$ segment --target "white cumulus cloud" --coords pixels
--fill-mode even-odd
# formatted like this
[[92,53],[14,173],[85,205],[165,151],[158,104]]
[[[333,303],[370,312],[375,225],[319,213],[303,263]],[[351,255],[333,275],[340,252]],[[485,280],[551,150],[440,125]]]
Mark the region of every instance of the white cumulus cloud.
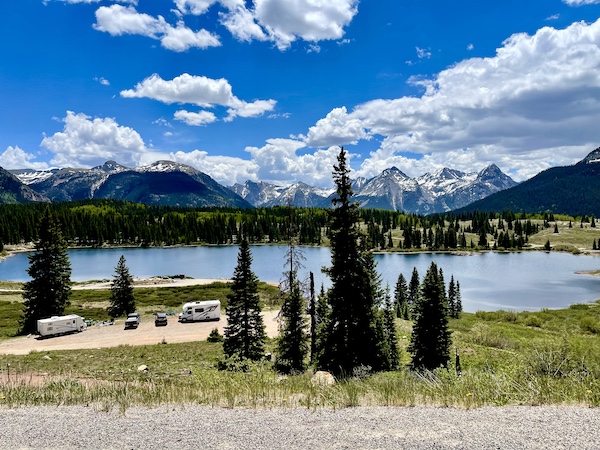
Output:
[[106,32],[113,36],[129,34],[144,36],[159,40],[164,48],[179,52],[185,51],[192,47],[204,49],[210,47],[216,47],[221,45],[219,38],[208,31],[203,29],[196,32],[186,27],[183,22],[178,22],[176,26],[170,25],[162,16],[154,17],[144,13],[140,13],[132,6],[125,7],[115,4],[107,7],[102,5],[96,12],[96,22],[93,27],[99,31]]
[[363,121],[359,119],[349,117],[345,106],[340,108],[336,108],[329,112],[325,118],[319,120],[314,126],[310,127],[306,140],[307,145],[314,147],[321,147],[334,145],[351,144],[355,144],[362,139],[369,139],[369,136],[364,127]]
[[286,49],[298,38],[312,42],[324,40],[334,40],[342,38],[344,34],[344,29],[358,12],[358,0],[330,0],[326,2],[321,0],[297,0],[293,2],[285,0],[255,0],[255,16],[258,23],[264,28],[280,50]]
[[63,121],[65,125],[63,131],[57,132],[51,136],[44,137],[41,146],[53,152],[54,156],[50,163],[58,166],[67,167],[87,167],[101,164],[108,160],[115,160],[125,165],[137,165],[147,149],[141,136],[132,128],[119,125],[113,118],[92,118],[82,113],[77,114],[67,110],[67,114]]
[[228,115],[224,120],[229,121],[236,117],[256,117],[273,110],[276,104],[276,100],[256,100],[250,103],[243,101],[233,95],[232,87],[226,79],[213,79],[202,76],[196,76],[185,73],[171,80],[164,80],[157,74],[152,75],[136,85],[134,89],[122,91],[121,96],[127,98],[149,98],[166,103],[193,104],[205,108],[217,106],[223,106],[228,107]]
[[600,0],[563,0],[563,2],[570,6],[577,6],[595,4],[600,4]]
[[288,183],[301,180],[308,184],[319,186],[331,186],[331,172],[339,151],[338,146],[305,154],[299,155],[298,150],[305,148],[306,144],[298,140],[277,138],[278,139],[269,139],[263,147],[247,147],[246,151],[250,153],[251,159],[259,168],[257,178],[261,180],[279,183]]
[[597,125],[600,121],[600,20],[591,24],[577,22],[562,31],[546,26],[532,35],[516,34],[508,38],[493,57],[466,59],[441,72],[431,80],[415,79],[411,82],[425,91],[420,97],[404,97],[393,99],[376,99],[357,106],[352,112],[346,113],[345,108],[336,108],[309,130],[307,141],[308,145],[352,143],[371,135],[383,137],[380,150],[371,154],[371,159],[392,161],[403,154],[441,155],[435,161],[453,153],[470,155],[469,162],[476,165],[505,162],[504,169],[511,169],[511,175],[518,179],[525,179],[552,165],[576,162],[597,146]]
[[240,158],[224,156],[210,156],[207,151],[196,150],[189,152],[183,152],[181,151],[169,154],[169,159],[180,163],[189,165],[203,172],[208,174],[214,179],[222,184],[230,186],[236,183],[243,183],[247,180],[258,181],[257,175],[259,168],[256,162]]
[[217,119],[214,113],[207,111],[201,111],[197,113],[184,110],[179,110],[174,113],[174,118],[187,124],[193,126],[200,126],[212,123],[216,121]]
[[[254,40],[273,42],[278,49],[283,51],[289,48],[291,44],[299,39],[315,44],[320,41],[341,39],[345,33],[344,28],[348,26],[358,11],[358,0],[293,0],[256,0],[250,5],[243,0],[175,0],[175,15],[180,19],[187,15],[204,16],[213,6],[218,8],[219,21],[237,40],[249,42]],[[160,40],[163,47],[175,51],[184,51],[193,47],[202,48],[212,47],[221,45],[219,37],[206,30],[194,31],[187,27],[181,20],[175,25],[170,24],[161,16],[154,17],[137,11],[133,6],[124,7],[120,5],[114,4],[109,6],[102,6],[96,12],[95,29],[109,33],[114,36],[126,34],[136,34]],[[72,2],[91,2],[94,0],[66,0]],[[137,6],[137,2],[123,0]],[[319,47],[311,47],[312,51]]]
[[44,162],[35,162],[36,155],[26,152],[17,146],[13,147],[9,145],[6,150],[0,155],[0,167],[7,169],[18,169],[29,168],[39,170],[47,169],[48,165]]

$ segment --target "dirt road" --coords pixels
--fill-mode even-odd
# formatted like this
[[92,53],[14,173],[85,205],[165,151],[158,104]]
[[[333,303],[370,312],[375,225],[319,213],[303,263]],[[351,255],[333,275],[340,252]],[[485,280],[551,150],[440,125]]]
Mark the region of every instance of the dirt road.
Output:
[[[114,325],[92,326],[80,333],[50,338],[41,340],[32,335],[15,338],[0,342],[0,354],[27,354],[32,351],[64,350],[115,347],[121,345],[144,345],[161,343],[163,339],[168,343],[175,343],[205,340],[213,328],[217,328],[222,335],[226,322],[226,316],[222,315],[220,321],[188,323],[186,324],[178,323],[176,316],[169,316],[167,326],[155,327],[153,317],[149,315],[143,317],[142,322],[137,329],[124,330],[124,320],[117,320]],[[268,336],[274,337],[278,334],[277,311],[265,311],[263,315]]]

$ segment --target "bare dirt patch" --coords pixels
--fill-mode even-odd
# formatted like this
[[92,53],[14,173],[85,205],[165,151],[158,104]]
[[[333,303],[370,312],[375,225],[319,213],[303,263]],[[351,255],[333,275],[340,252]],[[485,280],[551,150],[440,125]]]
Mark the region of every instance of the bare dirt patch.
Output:
[[[175,343],[205,340],[213,329],[217,328],[222,335],[225,325],[226,327],[226,316],[222,315],[220,321],[187,323],[179,323],[176,316],[169,316],[167,326],[156,327],[152,316],[144,316],[141,325],[136,329],[124,330],[124,320],[117,320],[114,325],[94,325],[80,333],[42,339],[38,339],[33,335],[19,337],[0,342],[0,354],[27,354],[32,351],[68,350],[114,347],[121,345],[151,345],[165,342],[170,344]],[[274,338],[278,333],[277,310],[263,312],[267,335]]]

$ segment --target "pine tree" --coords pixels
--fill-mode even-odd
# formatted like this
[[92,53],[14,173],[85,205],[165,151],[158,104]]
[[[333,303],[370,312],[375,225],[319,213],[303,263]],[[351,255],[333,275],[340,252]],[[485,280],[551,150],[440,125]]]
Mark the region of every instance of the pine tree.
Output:
[[478,246],[483,248],[487,247],[488,244],[487,239],[487,234],[484,227],[480,230],[479,237]]
[[313,272],[310,272],[310,296],[309,305],[310,327],[310,364],[313,365],[315,360],[315,357],[317,349],[318,325],[317,306],[317,300],[315,294],[314,280],[314,276]]
[[300,266],[300,260],[304,258],[294,245],[292,237],[290,235],[289,248],[285,258],[290,269],[285,273],[286,282],[281,285],[284,295],[280,316],[282,322],[278,342],[276,365],[277,370],[283,373],[300,373],[306,369],[306,357],[308,353],[308,339],[306,318],[304,317],[305,303],[297,276],[297,271]]
[[386,294],[383,312],[383,316],[384,336],[386,352],[383,359],[383,370],[397,370],[400,363],[398,348],[398,342],[396,329],[395,310],[394,305],[391,300],[389,290]]
[[122,254],[115,269],[115,274],[111,286],[110,306],[108,308],[108,315],[113,318],[134,312],[136,308],[135,302],[135,298],[133,293],[132,278],[126,265],[126,260]]
[[463,310],[462,303],[462,298],[460,288],[460,284],[457,280],[456,284],[455,305],[455,318],[459,318],[460,314]]
[[417,305],[411,339],[408,350],[412,355],[411,367],[415,370],[432,370],[439,367],[447,367],[450,356],[450,332],[448,328],[447,306],[437,266],[433,261],[422,282],[420,299]]
[[64,314],[65,307],[69,305],[69,299],[71,292],[71,267],[67,252],[67,246],[62,234],[60,224],[48,207],[47,207],[40,221],[38,234],[39,238],[35,245],[35,253],[28,256],[30,265],[27,272],[31,278],[24,286],[24,315],[21,321],[21,333],[33,333],[37,331],[37,320]]
[[408,303],[408,289],[406,280],[403,274],[400,274],[397,281],[395,288],[394,295],[395,302],[396,316],[405,320],[410,320],[410,313]]
[[453,276],[452,274],[449,285],[448,292],[448,313],[449,317],[454,318],[458,318],[457,304],[456,299],[456,287]]
[[411,315],[412,315],[416,307],[419,297],[419,292],[420,286],[419,275],[416,267],[414,267],[411,278],[408,288],[408,302]]
[[544,246],[544,250],[549,251],[551,250],[551,245],[549,240],[547,240]]
[[341,148],[333,174],[335,184],[337,188],[330,214],[328,235],[330,240],[332,266],[325,270],[331,279],[331,287],[328,294],[331,310],[325,344],[319,357],[318,366],[336,374],[344,376],[350,375],[354,369],[362,366],[377,367],[377,343],[375,333],[375,308],[374,289],[369,271],[365,266],[365,258],[359,247],[361,236],[358,225],[358,204],[351,201],[352,191],[349,166],[347,166],[345,150]]
[[328,299],[328,297],[323,285],[321,285],[320,292],[317,298],[316,311],[316,341],[314,354],[311,353],[311,360],[312,364],[316,364],[320,359],[324,353],[324,349],[328,340],[328,334],[331,311]]
[[264,355],[264,345],[266,336],[258,294],[258,279],[251,269],[252,258],[248,242],[244,238],[240,245],[237,263],[233,276],[231,286],[231,292],[228,296],[228,304],[226,311],[228,322],[224,330],[224,353],[226,357],[237,357],[241,359],[260,360]]
[[554,232],[555,234],[559,233],[559,231],[557,223],[556,222],[554,228]]

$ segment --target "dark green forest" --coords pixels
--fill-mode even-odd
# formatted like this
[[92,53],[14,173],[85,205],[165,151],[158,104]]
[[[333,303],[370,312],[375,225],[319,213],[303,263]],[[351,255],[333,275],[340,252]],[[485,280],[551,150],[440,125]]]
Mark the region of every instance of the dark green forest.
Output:
[[[50,208],[61,224],[63,235],[69,246],[133,245],[140,246],[158,246],[200,244],[226,244],[240,242],[242,235],[251,243],[288,243],[290,234],[300,245],[326,245],[327,224],[331,209],[278,207],[246,209],[226,208],[192,208],[153,206],[117,200],[86,200],[48,204],[22,204],[0,205],[0,242],[11,245],[38,241],[38,223],[46,208]],[[504,248],[522,248],[527,242],[529,236],[540,230],[524,214],[471,212],[458,215],[446,214],[423,216],[386,210],[358,209],[358,216],[365,237],[364,243],[368,248],[377,250],[414,249],[438,250],[468,248],[487,248],[492,240]]]

